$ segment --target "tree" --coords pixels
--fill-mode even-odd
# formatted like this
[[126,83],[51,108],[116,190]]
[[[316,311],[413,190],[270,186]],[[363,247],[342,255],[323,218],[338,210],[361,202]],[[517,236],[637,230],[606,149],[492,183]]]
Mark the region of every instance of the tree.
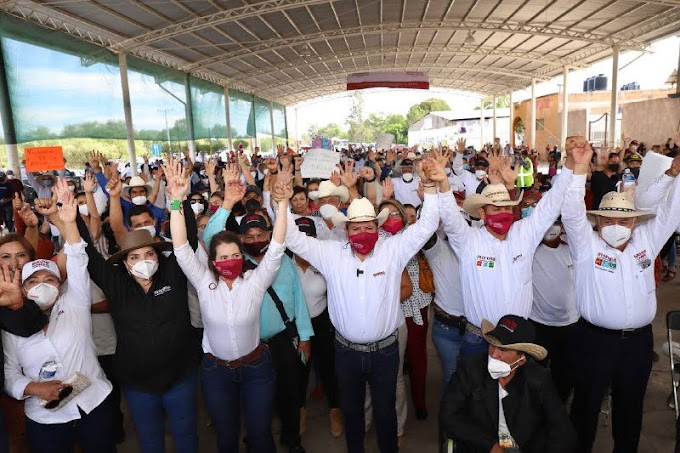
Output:
[[[509,100],[509,96],[500,96],[496,98],[496,108],[508,108],[510,105]],[[485,110],[489,109],[493,109],[493,97],[487,97],[483,98],[484,108]],[[478,110],[481,108],[477,105],[474,110]]]
[[336,123],[330,123],[326,125],[321,127],[315,124],[310,125],[308,131],[308,135],[312,138],[318,135],[327,138],[340,138],[342,139],[347,138],[347,132],[341,129],[341,127]]
[[363,143],[367,140],[367,131],[364,124],[363,111],[363,98],[360,92],[355,92],[353,95],[352,106],[350,107],[346,122],[349,127],[348,135],[350,140]]
[[450,108],[446,101],[436,98],[431,98],[425,100],[418,104],[413,104],[410,108],[406,118],[409,126],[421,119],[432,111],[445,111],[450,110]]

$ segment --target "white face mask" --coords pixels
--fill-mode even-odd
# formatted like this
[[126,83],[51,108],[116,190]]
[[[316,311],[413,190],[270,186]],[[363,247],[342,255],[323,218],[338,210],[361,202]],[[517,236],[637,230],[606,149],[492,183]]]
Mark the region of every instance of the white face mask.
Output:
[[202,204],[196,203],[192,204],[191,203],[191,208],[196,216],[197,216],[201,213],[202,213],[204,208]]
[[68,186],[69,190],[69,191],[74,192],[75,190],[75,186],[68,185],[70,186]]
[[331,204],[323,204],[319,209],[319,211],[321,215],[324,219],[329,219],[338,212],[338,211],[337,207]]
[[452,174],[452,169],[447,167],[446,169],[445,167],[445,173],[448,177],[449,176]]
[[78,205],[78,209],[80,214],[84,216],[88,216],[89,214],[89,209],[87,205],[85,204],[81,204],[83,205]]
[[519,359],[511,364],[502,361],[494,358],[488,355],[488,363],[487,365],[488,371],[492,378],[496,380],[502,377],[507,377],[513,370],[512,366],[520,361],[523,357]]
[[562,226],[553,224],[549,228],[544,235],[543,240],[549,242],[551,242],[555,240],[560,236],[561,232],[561,227]]
[[7,175],[7,179],[10,180],[11,180],[15,179],[14,175]]
[[47,309],[54,304],[59,294],[59,289],[51,284],[45,283],[39,283],[27,292],[27,297],[32,300],[43,310]]
[[413,174],[411,173],[404,173],[402,176],[403,181],[407,183],[410,183],[413,179]]
[[479,180],[483,179],[487,174],[488,173],[484,170],[476,170],[475,173],[476,178]]
[[315,191],[310,191],[308,195],[311,200],[313,198],[318,199],[319,191],[317,190]]
[[144,230],[148,231],[151,235],[152,238],[156,236],[156,227],[153,225],[149,226],[145,226],[136,228],[133,230]]
[[139,278],[148,280],[155,274],[158,269],[159,265],[158,261],[152,260],[145,260],[137,263],[129,269],[130,273],[134,276]]
[[147,197],[145,196],[136,196],[138,197],[133,197],[131,200],[133,204],[138,205],[145,205],[147,200]]
[[612,247],[615,248],[619,247],[627,242],[630,238],[632,234],[632,230],[631,229],[621,225],[610,225],[601,228],[600,233],[603,240]]

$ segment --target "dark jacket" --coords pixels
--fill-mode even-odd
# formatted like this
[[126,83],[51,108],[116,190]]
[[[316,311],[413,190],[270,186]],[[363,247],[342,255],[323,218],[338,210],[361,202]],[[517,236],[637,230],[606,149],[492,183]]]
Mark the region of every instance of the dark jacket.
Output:
[[[505,390],[510,394],[503,399],[504,413],[509,430],[522,453],[571,453],[576,451],[576,434],[562,402],[555,389],[549,371],[531,360],[518,369]],[[456,442],[456,453],[488,453],[498,441],[499,403],[498,381],[491,378],[487,370],[487,354],[479,357],[461,360],[445,391],[440,411],[440,423],[442,431]]]

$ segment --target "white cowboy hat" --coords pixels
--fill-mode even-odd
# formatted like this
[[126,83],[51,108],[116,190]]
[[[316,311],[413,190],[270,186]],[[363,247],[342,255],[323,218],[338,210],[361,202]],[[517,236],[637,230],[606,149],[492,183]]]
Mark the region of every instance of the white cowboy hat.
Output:
[[146,187],[147,191],[147,195],[151,193],[153,189],[153,185],[151,183],[147,183],[144,179],[139,176],[135,176],[130,179],[130,184],[123,184],[122,191],[124,195],[129,197],[129,193],[132,187]]
[[379,226],[383,224],[389,215],[389,209],[385,208],[376,216],[375,208],[371,202],[366,198],[360,198],[352,201],[347,210],[347,216],[339,212],[330,219],[335,226],[343,225],[348,222],[358,222],[377,221]]
[[465,199],[463,206],[464,210],[470,215],[476,218],[479,217],[478,209],[487,205],[502,206],[515,206],[519,204],[523,196],[522,192],[517,200],[512,200],[506,187],[502,184],[487,184],[480,194],[475,194]]
[[317,200],[321,198],[332,196],[336,196],[340,198],[343,203],[349,199],[349,193],[347,188],[343,186],[337,186],[330,181],[328,180],[320,182],[318,189],[318,194],[309,194],[309,198],[312,200]]
[[594,220],[596,216],[600,216],[614,218],[638,218],[639,223],[653,218],[656,214],[645,211],[636,210],[633,197],[628,192],[617,192],[613,191],[604,195],[599,206],[598,210],[587,211],[588,217]]

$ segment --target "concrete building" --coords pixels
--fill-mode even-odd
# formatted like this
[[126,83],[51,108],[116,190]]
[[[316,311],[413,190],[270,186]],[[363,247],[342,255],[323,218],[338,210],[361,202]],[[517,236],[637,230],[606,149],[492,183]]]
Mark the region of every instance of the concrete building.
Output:
[[509,139],[509,108],[496,109],[496,131],[494,136],[494,122],[493,109],[484,110],[484,122],[480,125],[480,110],[458,111],[433,111],[409,127],[408,136],[408,146],[418,145],[424,147],[444,145],[455,146],[455,142],[461,138],[465,138],[467,144],[479,148],[483,136],[483,143],[492,143],[495,137],[499,137],[503,146]]

